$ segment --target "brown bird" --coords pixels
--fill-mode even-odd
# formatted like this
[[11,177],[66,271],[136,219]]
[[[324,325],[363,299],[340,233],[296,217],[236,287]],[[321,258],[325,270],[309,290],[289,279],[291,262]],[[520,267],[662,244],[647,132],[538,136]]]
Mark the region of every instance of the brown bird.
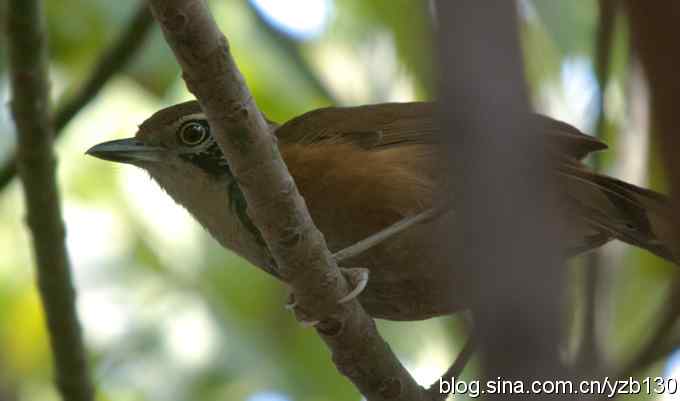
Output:
[[[309,112],[282,125],[269,123],[278,139],[281,153],[317,226],[323,233],[332,252],[338,251],[405,218],[433,207],[435,195],[444,182],[444,168],[438,164],[439,142],[444,134],[436,127],[434,102],[383,104],[344,108],[325,108]],[[94,146],[86,152],[101,159],[132,164],[147,170],[153,179],[178,203],[185,207],[211,234],[219,243],[276,277],[280,278],[269,252],[257,229],[248,217],[246,202],[214,138],[198,102],[191,101],[160,110],[144,122],[134,138],[111,141]],[[563,206],[569,217],[564,247],[570,256],[593,249],[615,238],[647,250],[663,258],[674,261],[671,251],[662,239],[668,239],[670,230],[667,201],[663,195],[587,170],[580,160],[590,152],[605,149],[605,144],[567,124],[541,115],[533,115],[533,120],[548,139],[548,154],[554,157]],[[370,279],[358,299],[371,316],[395,320],[417,320],[454,312],[465,307],[465,286],[455,279],[460,275],[443,256],[449,251],[441,241],[432,241],[433,235],[444,230],[456,213],[451,211],[399,233],[367,251],[344,262],[345,267],[359,266],[369,268]]]

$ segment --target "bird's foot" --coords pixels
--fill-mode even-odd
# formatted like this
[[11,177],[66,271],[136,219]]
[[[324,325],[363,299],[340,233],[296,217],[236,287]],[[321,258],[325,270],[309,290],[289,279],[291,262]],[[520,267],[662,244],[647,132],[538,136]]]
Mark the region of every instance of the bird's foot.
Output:
[[306,318],[302,315],[297,307],[297,302],[292,291],[288,295],[288,299],[284,307],[286,309],[294,313],[296,320],[304,327],[312,327],[317,325],[321,322],[318,320],[311,320]]
[[[365,268],[340,268],[341,273],[345,276],[352,288],[350,292],[338,300],[338,304],[342,304],[348,302],[354,299],[366,288],[369,277],[369,270]],[[297,302],[292,292],[290,292],[284,308],[295,313],[296,317],[300,324],[306,327],[310,327],[318,325],[320,321],[305,319],[299,312],[297,308]]]
[[365,268],[340,268],[341,272],[345,277],[353,288],[350,292],[338,300],[338,303],[342,304],[350,301],[357,297],[366,287],[369,279],[369,270]]

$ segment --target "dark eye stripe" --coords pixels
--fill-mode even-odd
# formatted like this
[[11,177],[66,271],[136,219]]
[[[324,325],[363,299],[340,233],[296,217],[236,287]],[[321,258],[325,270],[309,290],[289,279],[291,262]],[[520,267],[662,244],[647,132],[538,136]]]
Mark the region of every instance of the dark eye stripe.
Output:
[[200,168],[210,175],[216,178],[232,175],[227,162],[224,158],[220,149],[216,142],[210,137],[211,144],[206,148],[199,152],[181,154],[180,157]]

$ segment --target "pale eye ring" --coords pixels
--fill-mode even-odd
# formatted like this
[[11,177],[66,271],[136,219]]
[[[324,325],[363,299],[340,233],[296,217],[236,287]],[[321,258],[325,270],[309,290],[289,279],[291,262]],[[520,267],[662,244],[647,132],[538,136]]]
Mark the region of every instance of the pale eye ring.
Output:
[[178,138],[180,142],[184,145],[189,146],[196,146],[202,143],[207,139],[209,134],[209,130],[206,124],[198,121],[188,121],[180,127],[178,134]]

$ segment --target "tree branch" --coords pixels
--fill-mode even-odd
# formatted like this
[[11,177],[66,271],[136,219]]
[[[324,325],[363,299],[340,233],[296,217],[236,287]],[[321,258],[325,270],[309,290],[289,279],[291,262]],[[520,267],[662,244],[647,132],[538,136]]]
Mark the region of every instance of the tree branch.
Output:
[[[142,0],[138,9],[114,44],[101,55],[87,78],[76,94],[71,97],[59,108],[55,114],[53,122],[57,138],[61,135],[65,126],[71,121],[73,117],[93,99],[112,77],[128,63],[141,47],[150,30],[153,19],[147,7],[146,2]],[[9,184],[16,174],[16,157],[12,157],[4,163],[0,169],[0,192]]]
[[[670,205],[672,228],[671,238],[673,247],[671,248],[675,254],[680,254],[680,159],[677,155],[680,151],[680,135],[678,135],[677,112],[678,94],[680,94],[680,76],[678,72],[680,65],[680,44],[676,39],[680,34],[680,27],[677,22],[680,17],[680,3],[676,1],[658,1],[651,3],[628,0],[624,3],[630,22],[631,38],[643,67],[650,91],[651,98],[650,105],[653,132],[657,136],[671,190],[671,200]],[[624,369],[623,375],[655,361],[665,349],[663,342],[680,316],[680,279],[676,275],[671,288],[670,299],[667,305],[667,312],[662,318],[657,330],[653,335],[647,346]]]
[[677,22],[680,17],[680,2],[664,0],[651,3],[628,0],[624,3],[630,20],[631,37],[643,66],[650,90],[652,122],[654,133],[657,137],[671,189],[671,204],[673,228],[673,252],[680,255],[680,160],[677,156],[680,151],[680,138],[677,127],[677,104],[680,91],[680,76],[678,72],[680,65],[680,44],[676,39],[680,33],[680,26]]
[[315,91],[320,96],[334,105],[338,105],[339,101],[335,95],[319,77],[310,64],[305,58],[301,48],[301,45],[283,33],[272,26],[263,16],[260,10],[251,3],[248,8],[254,15],[255,19],[262,30],[273,43],[275,48],[279,49],[284,52],[290,63],[294,65],[296,70],[304,79],[309,87]]
[[[663,303],[662,315],[654,331],[644,345],[639,349],[635,355],[620,368],[616,369],[613,377],[619,380],[625,380],[636,375],[660,359],[666,357],[680,346],[680,341],[670,339],[672,332],[680,317],[680,276],[676,274],[671,284],[667,302]],[[603,401],[609,398],[602,394],[598,399]]]
[[445,382],[451,383],[454,379],[458,379],[469,361],[472,357],[477,347],[477,344],[471,332],[470,336],[454,362],[444,374],[428,388],[428,392],[433,401],[446,399],[449,394],[443,393],[440,392],[440,383]]
[[661,357],[673,351],[673,349],[667,349],[668,340],[680,316],[680,275],[676,274],[669,289],[668,301],[663,303],[663,309],[657,326],[652,334],[645,344],[630,361],[621,368],[618,373],[618,377],[624,379],[634,375],[638,371],[657,361]]
[[62,220],[59,193],[55,176],[55,158],[53,150],[53,132],[48,114],[49,102],[47,72],[47,53],[45,27],[42,4],[39,0],[9,0],[8,27],[12,96],[11,106],[18,133],[17,160],[18,173],[23,184],[27,215],[26,221],[33,238],[32,244],[37,266],[37,281],[47,322],[54,359],[57,385],[64,400],[77,401],[92,401],[94,393],[88,370],[86,353],[84,349],[75,303],[75,291],[72,284],[69,261],[65,243],[65,228]]
[[338,370],[350,379],[368,400],[421,400],[427,397],[424,389],[416,384],[378,333],[374,323],[356,300],[341,304],[336,302],[349,292],[348,283],[341,274],[328,250],[323,236],[314,225],[305,204],[283,161],[266,122],[256,105],[230,53],[228,42],[219,30],[204,0],[150,0],[152,13],[161,26],[165,36],[183,70],[183,76],[190,91],[196,96],[208,118],[212,131],[230,166],[248,202],[248,213],[262,234],[283,278],[291,285],[300,311],[305,315],[305,320],[319,320],[317,332],[330,348]]
[[[452,270],[464,274],[466,294],[471,306],[485,377],[492,380],[499,376],[505,379],[529,381],[563,379],[566,373],[558,358],[558,346],[561,335],[564,266],[561,259],[560,223],[567,219],[556,213],[558,193],[550,172],[554,171],[545,151],[545,137],[536,132],[530,121],[530,108],[524,76],[518,35],[516,1],[495,0],[483,8],[476,0],[441,0],[436,7],[440,20],[438,38],[442,77],[439,115],[443,132],[451,133],[445,141],[449,173],[452,177],[451,193],[457,218],[447,238],[433,238],[434,241],[448,240],[451,250]],[[489,399],[503,400],[506,395],[494,394]],[[531,399],[527,394],[519,399]]]

